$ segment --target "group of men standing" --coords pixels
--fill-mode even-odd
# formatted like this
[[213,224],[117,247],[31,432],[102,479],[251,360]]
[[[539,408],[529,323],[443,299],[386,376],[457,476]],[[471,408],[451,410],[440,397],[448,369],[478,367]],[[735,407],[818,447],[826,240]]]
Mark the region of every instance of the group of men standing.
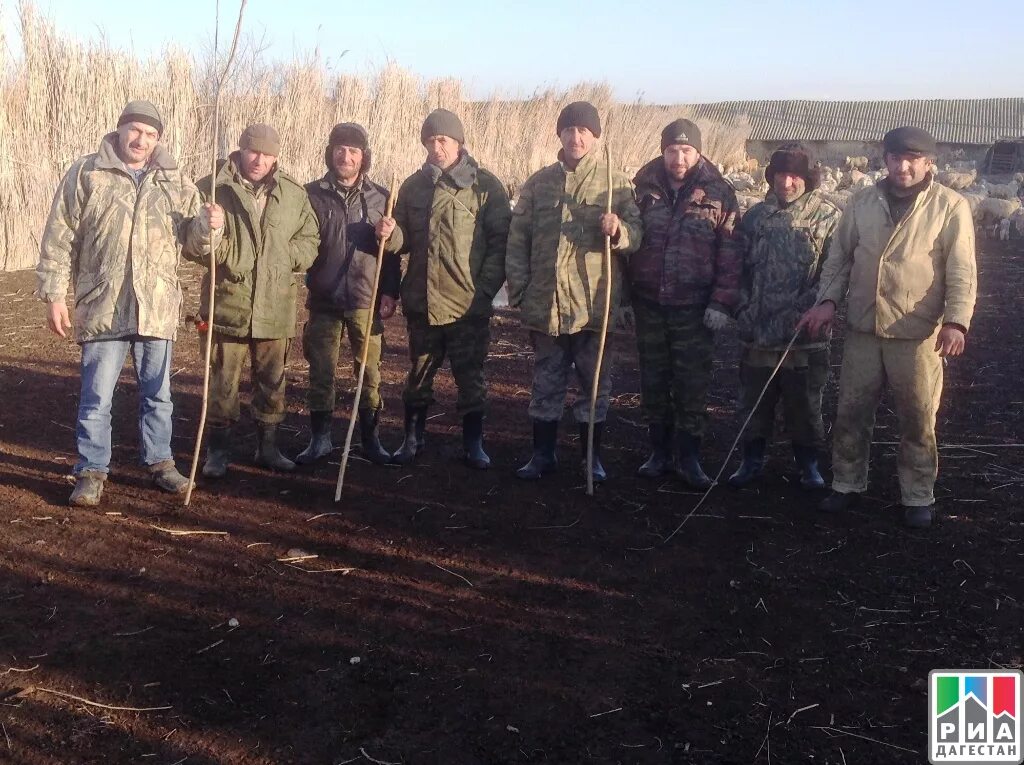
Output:
[[[48,303],[50,328],[62,336],[70,325],[65,295],[74,290],[75,337],[82,346],[82,384],[77,433],[79,451],[72,505],[98,505],[110,460],[110,408],[114,384],[130,350],[139,386],[141,455],[159,488],[176,493],[188,488],[171,455],[169,362],[182,298],[176,272],[179,255],[206,265],[213,248],[215,305],[211,316],[204,282],[201,320],[212,323],[210,429],[203,475],[218,479],[228,472],[240,414],[239,384],[246,359],[251,364],[257,464],[285,472],[330,454],[336,368],[346,332],[354,360],[367,350],[366,384],[357,407],[363,453],[370,462],[410,464],[423,449],[435,374],[448,358],[458,390],[465,463],[480,470],[491,464],[483,443],[486,388],[484,377],[494,296],[507,281],[510,306],[519,309],[535,355],[531,396],[534,453],[515,475],[535,480],[557,469],[556,440],[573,370],[583,392],[597,379],[593,479],[607,479],[599,451],[613,383],[610,358],[598,367],[601,318],[619,307],[628,291],[635,315],[643,402],[651,450],[638,475],[654,478],[673,472],[695,489],[712,487],[700,463],[715,334],[735,318],[743,345],[741,414],[749,418],[742,463],[728,483],[741,488],[760,478],[780,397],[802,487],[824,487],[817,460],[825,442],[821,411],[834,312],[849,290],[848,329],[834,442],[834,490],[820,506],[825,511],[847,510],[866,487],[868,454],[875,410],[887,383],[893,391],[901,425],[900,476],[906,524],[922,528],[932,520],[937,463],[934,427],[942,376],[941,356],[962,353],[976,293],[973,229],[966,200],[934,183],[928,170],[936,153],[934,139],[914,127],[893,130],[883,139],[888,178],[855,194],[845,215],[822,196],[811,154],[796,143],[776,150],[767,169],[768,197],[741,218],[735,192],[702,152],[700,128],[689,120],[675,120],[661,132],[661,154],[630,179],[599,160],[600,117],[592,104],[577,101],[563,109],[557,121],[559,160],[529,177],[512,206],[503,184],[467,153],[463,126],[454,113],[436,109],[422,125],[426,163],[401,184],[392,216],[386,215],[387,190],[369,180],[372,152],[366,130],[353,122],[335,125],[327,140],[324,177],[302,186],[279,166],[280,137],[269,125],[250,125],[215,174],[192,185],[159,143],[164,123],[152,103],[131,101],[98,152],[76,161],[58,189],[42,243],[38,295]],[[404,392],[404,441],[393,455],[381,445],[378,431],[383,323],[401,302],[408,329],[410,368]],[[286,361],[295,326],[298,275],[309,289],[302,348],[309,365],[310,444],[293,461],[280,452],[276,431],[285,414]],[[589,402],[581,398],[573,408],[584,450],[589,422]],[[377,255],[383,257],[377,302],[371,304]],[[603,265],[606,237],[613,251],[611,273]]]

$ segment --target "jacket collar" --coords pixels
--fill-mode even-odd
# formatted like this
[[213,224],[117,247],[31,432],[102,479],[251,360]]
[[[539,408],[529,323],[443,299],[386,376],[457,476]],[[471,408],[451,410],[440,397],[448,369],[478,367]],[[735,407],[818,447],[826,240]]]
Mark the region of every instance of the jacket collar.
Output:
[[575,170],[570,170],[564,160],[564,150],[559,150],[557,155],[558,161],[562,170],[565,174],[574,173],[584,175],[597,166],[597,158],[596,153],[593,149],[578,162]]
[[458,160],[449,170],[444,170],[430,163],[424,163],[421,170],[431,181],[435,185],[445,177],[449,178],[453,185],[460,189],[470,188],[476,182],[478,173],[478,163],[463,149]]
[[[672,193],[664,163],[663,158],[659,156],[649,162],[638,171],[634,179],[634,184],[640,194],[644,187],[657,189],[667,196]],[[702,155],[697,164],[684,180],[683,185],[674,194],[688,193],[698,186],[702,186],[717,180],[724,180],[717,168]]]
[[[123,172],[130,172],[123,161],[119,156],[116,149],[118,135],[115,131],[104,136],[99,145],[95,166],[99,169],[110,170],[119,170]],[[158,142],[145,169],[147,171],[156,169],[168,171],[177,169],[177,164],[173,157],[162,144]]]

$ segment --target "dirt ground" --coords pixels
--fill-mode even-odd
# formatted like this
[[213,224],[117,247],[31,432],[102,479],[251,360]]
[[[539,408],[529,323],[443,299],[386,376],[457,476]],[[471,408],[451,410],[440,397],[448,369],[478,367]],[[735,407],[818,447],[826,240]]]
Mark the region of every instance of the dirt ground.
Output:
[[[22,765],[97,763],[220,764],[463,763],[924,763],[927,672],[933,668],[1021,667],[1024,440],[1024,254],[1006,244],[984,242],[978,315],[966,356],[949,364],[941,421],[940,524],[927,532],[907,532],[897,525],[893,414],[881,408],[869,501],[844,518],[821,517],[811,496],[795,487],[787,445],[773,446],[769,478],[753,491],[718,490],[670,543],[662,543],[699,498],[674,482],[634,478],[645,451],[635,351],[628,335],[614,338],[618,371],[605,460],[611,479],[590,499],[584,493],[574,426],[564,419],[560,473],[534,485],[517,481],[511,471],[529,454],[528,392],[531,361],[525,332],[511,313],[497,317],[488,372],[492,400],[487,442],[494,464],[488,473],[472,473],[458,462],[460,438],[450,374],[443,370],[426,453],[412,469],[352,462],[342,503],[331,502],[338,460],[287,476],[269,474],[251,465],[252,435],[246,431],[228,480],[201,482],[189,509],[150,488],[137,464],[134,384],[126,367],[115,406],[113,474],[97,511],[68,509],[78,387],[78,347],[47,334],[30,271],[0,276],[0,762]],[[201,375],[196,332],[183,328],[174,358],[175,450],[186,467],[198,416]],[[718,346],[706,466],[717,470],[735,433],[736,342],[727,332]],[[398,447],[405,356],[403,320],[388,324],[383,440]],[[306,441],[305,366],[299,347],[292,347],[286,447],[294,455]],[[187,270],[188,308],[197,303],[197,272]],[[318,557],[291,563],[279,561],[298,550]],[[830,421],[836,399],[833,379],[825,406]],[[344,440],[342,412],[335,428],[335,443]],[[175,537],[165,529],[208,532]]]

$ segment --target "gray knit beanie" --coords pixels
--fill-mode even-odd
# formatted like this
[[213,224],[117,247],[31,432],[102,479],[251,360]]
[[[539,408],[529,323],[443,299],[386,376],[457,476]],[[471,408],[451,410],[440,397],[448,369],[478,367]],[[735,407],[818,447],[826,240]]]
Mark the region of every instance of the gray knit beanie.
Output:
[[148,100],[134,100],[127,103],[120,116],[117,123],[118,128],[125,124],[132,122],[137,122],[149,125],[162,134],[164,129],[163,121],[155,105]]

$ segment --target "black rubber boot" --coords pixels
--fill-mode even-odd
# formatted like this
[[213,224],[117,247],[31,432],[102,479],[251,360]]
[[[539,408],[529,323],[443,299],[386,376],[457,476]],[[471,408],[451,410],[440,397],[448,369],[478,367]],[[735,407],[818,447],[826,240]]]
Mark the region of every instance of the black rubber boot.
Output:
[[818,454],[817,449],[796,444],[792,445],[795,460],[800,472],[800,486],[806,490],[818,490],[825,488],[825,482],[819,471],[818,464]]
[[740,467],[728,479],[729,486],[736,488],[743,488],[761,477],[764,468],[766,443],[764,439],[754,439],[744,444],[743,458]]
[[[604,482],[608,477],[600,459],[600,448],[604,426],[604,422],[598,422],[594,424],[593,447],[593,462],[592,469],[593,481],[596,483]],[[587,446],[589,427],[588,423],[579,423],[579,429],[584,476],[586,475]]]
[[657,478],[662,476],[670,469],[672,460],[672,426],[659,423],[651,423],[648,427],[649,440],[652,448],[652,452],[646,462],[641,465],[637,471],[638,476],[649,478]]
[[824,513],[841,513],[854,508],[860,503],[861,496],[858,492],[844,493],[833,491],[818,505],[818,510]]
[[297,455],[295,462],[304,465],[311,464],[330,454],[333,449],[331,430],[332,430],[332,413],[328,411],[310,411],[310,418],[311,440],[306,449]]
[[417,455],[424,447],[424,436],[426,420],[427,407],[414,407],[407,404],[405,408],[405,438],[401,447],[392,456],[392,462],[401,465],[408,465],[412,463]]
[[463,420],[463,438],[464,458],[467,465],[472,468],[482,470],[489,468],[490,464],[490,459],[483,449],[483,412],[471,412],[464,415]]
[[933,504],[929,506],[920,506],[908,507],[904,506],[903,525],[909,528],[916,529],[923,529],[931,527],[935,520],[936,516],[936,506]]
[[360,429],[361,447],[363,456],[374,464],[389,464],[393,456],[383,448],[379,440],[378,427],[380,410],[375,410],[368,408],[359,408],[358,413],[358,421]]
[[557,469],[556,447],[559,421],[533,420],[533,453],[530,460],[516,471],[516,477],[526,480],[536,480]]
[[698,490],[705,490],[711,487],[713,482],[704,472],[699,461],[699,454],[701,442],[701,438],[685,432],[681,432],[676,435],[677,458],[675,466],[675,472],[689,487]]
[[292,472],[295,468],[296,464],[282,454],[277,444],[277,425],[257,421],[258,444],[254,459],[257,465],[281,472]]
[[226,475],[231,458],[232,429],[230,425],[211,426],[208,437],[206,458],[202,470],[202,476],[210,478],[221,478]]

